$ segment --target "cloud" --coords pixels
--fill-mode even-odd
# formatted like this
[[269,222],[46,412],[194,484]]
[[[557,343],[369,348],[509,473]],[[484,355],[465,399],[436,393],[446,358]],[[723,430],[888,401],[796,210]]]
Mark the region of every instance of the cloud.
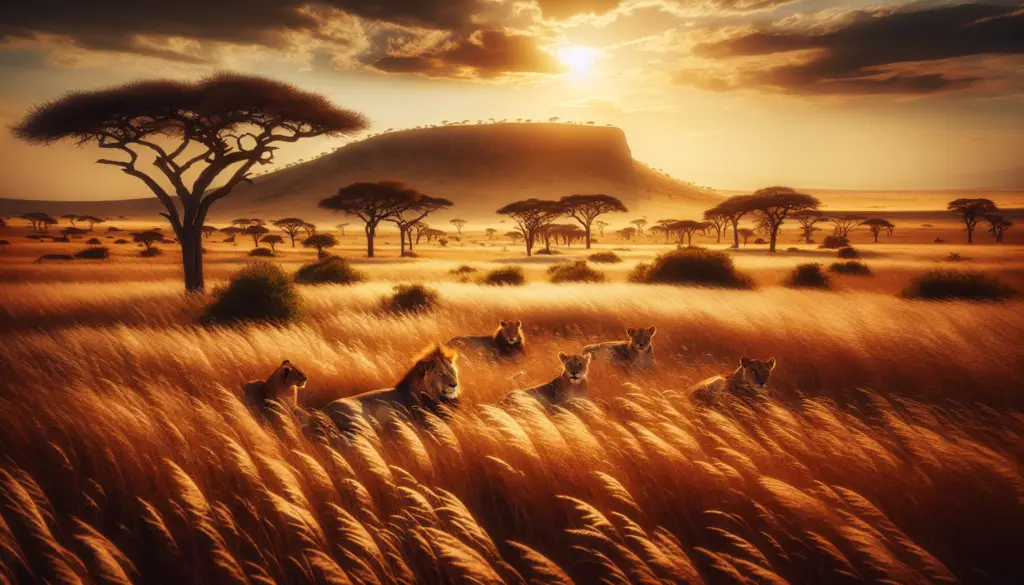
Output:
[[421,52],[389,55],[376,61],[372,67],[387,73],[418,73],[433,77],[470,78],[493,78],[506,73],[560,73],[562,69],[553,56],[540,48],[535,37],[510,33],[503,30],[492,29],[476,31],[467,38],[443,43],[440,47],[428,49]]
[[837,22],[832,19],[825,28],[803,25],[792,19],[785,26],[759,30],[741,29],[719,39],[696,43],[691,54],[706,60],[705,65],[686,69],[677,75],[678,82],[716,91],[753,87],[798,94],[845,95],[891,94],[922,95],[979,87],[998,82],[1006,70],[1000,62],[977,68],[957,67],[959,60],[983,55],[1016,56],[1024,54],[1024,9],[975,3],[929,8],[862,11],[852,12]]

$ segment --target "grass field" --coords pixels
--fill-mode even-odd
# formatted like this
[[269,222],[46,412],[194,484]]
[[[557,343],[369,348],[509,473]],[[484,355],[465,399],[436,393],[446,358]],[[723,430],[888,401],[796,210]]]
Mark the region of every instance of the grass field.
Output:
[[[654,241],[603,240],[594,250],[616,250],[623,263],[593,266],[608,275],[608,284],[548,284],[549,264],[587,254],[578,246],[526,260],[512,243],[470,234],[464,245],[418,247],[419,259],[398,260],[394,235],[375,261],[357,259],[362,241],[350,235],[337,250],[370,276],[363,285],[301,288],[307,312],[299,322],[283,326],[199,327],[194,322],[208,299],[183,297],[175,246],[157,259],[140,259],[134,246],[114,246],[111,260],[32,265],[40,254],[80,250],[85,244],[36,244],[17,229],[0,230],[12,244],[0,248],[0,578],[7,583],[810,583],[1015,583],[1024,579],[1019,537],[1024,531],[1023,300],[989,303],[910,301],[897,296],[909,280],[930,267],[967,267],[987,272],[1024,291],[1024,248],[1015,243],[965,246],[955,225],[901,232],[875,246],[861,232],[855,241],[874,276],[833,276],[833,291],[795,290],[778,286],[798,262],[833,262],[836,253],[794,243],[790,232],[775,257],[752,245],[731,254],[758,286],[750,292],[626,283],[633,266],[673,247]],[[288,417],[261,426],[238,401],[242,381],[265,376],[286,357],[311,377],[302,399],[308,407],[396,382],[422,347],[458,334],[487,334],[501,318],[523,320],[529,355],[519,362],[492,365],[470,352],[458,358],[465,403],[451,420],[361,430],[351,438],[305,433]],[[546,381],[560,373],[556,354],[597,341],[625,338],[624,328],[656,325],[657,369],[630,377],[599,363],[591,370],[592,401],[547,413],[531,403],[495,406],[509,391]],[[767,400],[708,409],[695,406],[684,391],[690,383],[733,368],[741,355],[778,359]],[[399,282],[425,282],[440,291],[441,305],[430,314],[394,315],[381,310],[380,299]],[[525,268],[527,286],[497,288],[462,281],[451,270],[465,263],[484,271],[512,263]],[[209,244],[207,278],[220,282],[246,262],[249,245]],[[283,247],[277,258],[289,272],[313,258],[312,251]],[[929,244],[936,236],[957,243]]]

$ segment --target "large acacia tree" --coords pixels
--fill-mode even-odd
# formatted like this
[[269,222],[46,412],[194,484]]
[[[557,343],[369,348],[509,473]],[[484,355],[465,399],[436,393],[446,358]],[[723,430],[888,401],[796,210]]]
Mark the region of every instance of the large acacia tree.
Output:
[[769,235],[769,252],[774,253],[776,249],[776,245],[779,228],[787,216],[791,213],[809,209],[817,209],[821,204],[818,199],[810,195],[798,192],[788,187],[775,186],[758,190],[739,204],[748,211],[756,213]]
[[[723,218],[732,226],[734,237],[734,243],[733,248],[739,248],[739,241],[740,235],[737,231],[739,221],[743,216],[752,210],[746,206],[747,200],[752,196],[746,195],[738,195],[726,199],[704,213],[705,218],[714,217],[719,217]],[[666,242],[668,234],[666,231]]]
[[874,238],[874,242],[878,244],[878,239],[880,234],[883,229],[887,230],[891,234],[891,230],[896,226],[887,220],[880,218],[872,218],[864,221],[860,224],[868,227]]
[[226,196],[242,181],[247,181],[254,166],[272,164],[277,146],[311,137],[349,135],[367,128],[367,121],[361,114],[336,107],[327,98],[266,78],[230,73],[218,73],[195,82],[156,80],[135,82],[108,89],[71,93],[32,109],[12,131],[19,138],[33,144],[47,145],[63,141],[94,145],[122,156],[118,159],[104,158],[96,162],[113,166],[144,183],[165,207],[164,217],[170,222],[181,245],[186,292],[202,292],[205,287],[202,262],[201,229],[212,205]]
[[400,208],[387,220],[398,226],[401,244],[400,251],[401,257],[406,257],[406,241],[410,252],[413,248],[413,233],[417,224],[431,213],[450,207],[454,204],[447,199],[431,197],[420,192],[416,197],[409,200],[405,206]]
[[[380,222],[394,218],[404,211],[415,207],[424,194],[399,181],[391,180],[373,182],[367,181],[356,182],[341,188],[334,196],[322,200],[319,204],[321,208],[339,211],[359,218],[364,222],[367,241],[367,257],[374,257],[374,239]],[[402,249],[404,255],[405,232],[414,222],[410,221],[405,227],[399,226],[403,237]],[[450,205],[446,200],[438,200]]]
[[813,243],[813,236],[815,231],[820,231],[820,228],[815,227],[817,223],[828,222],[829,218],[825,216],[819,211],[812,209],[804,209],[793,214],[792,217],[796,219],[801,228],[801,233],[807,245]]
[[585,235],[586,248],[591,249],[591,227],[595,219],[600,215],[610,212],[624,212],[628,211],[625,205],[616,197],[603,194],[596,194],[582,195],[578,194],[560,198],[559,202],[564,209],[563,213],[579,222],[584,229]]
[[272,222],[272,224],[283,232],[289,237],[292,247],[295,248],[295,241],[299,231],[303,229],[306,223],[305,221],[299,218],[290,217],[288,218],[283,218]]
[[968,235],[968,243],[973,244],[973,233],[977,223],[983,217],[997,211],[999,209],[994,202],[988,199],[982,198],[961,198],[949,202],[947,207],[949,211],[960,213],[965,224]]
[[682,245],[685,236],[688,246],[692,246],[692,237],[698,231],[702,232],[707,230],[709,223],[705,222],[700,222],[692,220],[682,220],[666,226],[669,231],[677,234],[679,244]]
[[532,256],[532,250],[539,231],[552,223],[563,215],[565,208],[559,201],[543,200],[532,198],[511,203],[497,210],[497,214],[508,215],[516,224],[525,241],[527,256]]

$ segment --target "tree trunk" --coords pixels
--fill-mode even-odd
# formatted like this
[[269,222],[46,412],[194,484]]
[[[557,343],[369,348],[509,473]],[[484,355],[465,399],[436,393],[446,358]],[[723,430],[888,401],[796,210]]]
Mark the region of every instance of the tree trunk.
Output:
[[974,225],[968,222],[966,222],[967,229],[968,235],[968,244],[973,244],[973,237]]
[[406,236],[408,241],[409,251],[413,251],[413,233],[411,229],[410,229],[406,231]]
[[773,223],[770,227],[770,245],[769,252],[773,254],[776,250],[776,245],[778,230],[779,232],[780,223]]
[[375,226],[368,223],[365,228],[365,232],[367,239],[367,258],[374,258],[374,244]]
[[295,234],[293,233],[289,233],[289,235],[291,243],[291,247],[294,248],[295,248]]
[[200,228],[195,226],[183,226],[177,234],[181,244],[185,286],[187,293],[205,293],[205,284],[203,271],[202,246],[202,233]]
[[872,235],[874,235],[874,243],[878,243],[879,232],[876,232]]
[[400,257],[405,257],[406,253],[405,244],[406,246],[406,230],[403,226],[399,225],[400,239]]
[[591,249],[591,226],[588,224],[585,225],[585,231],[586,249]]
[[534,242],[534,238],[535,234],[530,232],[525,238],[526,242],[526,248],[528,257],[532,256],[532,250]]

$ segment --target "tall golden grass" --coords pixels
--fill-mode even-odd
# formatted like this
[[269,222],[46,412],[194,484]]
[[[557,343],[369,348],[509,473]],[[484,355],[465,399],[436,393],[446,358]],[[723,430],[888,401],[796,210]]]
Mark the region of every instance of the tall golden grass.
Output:
[[[670,583],[1015,582],[1024,572],[1019,546],[1024,527],[1024,421],[1020,383],[1023,304],[919,303],[884,295],[767,290],[745,292],[626,285],[535,285],[510,290],[439,282],[442,306],[430,315],[393,316],[378,309],[389,283],[304,289],[308,317],[286,327],[199,328],[192,324],[200,303],[182,299],[177,281],[139,285],[2,285],[6,316],[0,346],[0,578],[2,583]],[[528,360],[493,366],[468,353],[460,358],[466,404],[451,421],[429,416],[421,426],[400,422],[379,430],[364,425],[349,437],[323,429],[309,434],[283,414],[262,425],[239,403],[239,385],[289,358],[310,375],[307,405],[394,383],[414,353],[432,340],[488,331],[502,318],[522,318],[529,338]],[[630,378],[598,364],[591,373],[594,401],[547,413],[530,401],[494,406],[508,391],[557,376],[556,352],[623,335],[625,326],[657,324],[658,370]],[[683,391],[691,381],[731,368],[741,354],[778,358],[772,398],[755,404],[728,403],[715,410],[695,408]]]

